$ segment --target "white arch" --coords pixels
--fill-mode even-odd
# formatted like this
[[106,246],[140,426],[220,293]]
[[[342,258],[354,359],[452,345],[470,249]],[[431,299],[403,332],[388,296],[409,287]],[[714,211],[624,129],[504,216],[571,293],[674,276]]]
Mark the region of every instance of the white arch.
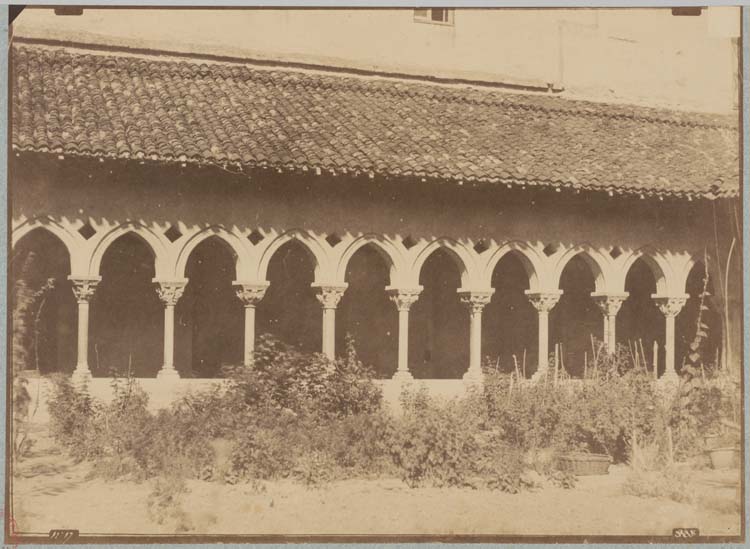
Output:
[[538,291],[540,286],[539,281],[542,270],[542,263],[538,254],[534,248],[526,242],[518,241],[511,241],[505,243],[497,249],[490,255],[482,273],[482,281],[487,287],[491,286],[493,274],[498,263],[506,254],[512,254],[519,259],[527,275],[529,284],[529,289],[533,292]]
[[307,251],[314,263],[315,273],[315,282],[325,282],[333,279],[332,273],[330,273],[329,263],[327,255],[321,243],[314,237],[300,229],[294,229],[283,233],[272,240],[261,253],[255,280],[263,281],[267,280],[267,275],[268,267],[273,256],[278,249],[289,241],[296,240],[303,244],[303,248]]
[[410,271],[410,281],[415,286],[419,285],[419,281],[422,268],[428,257],[439,248],[445,249],[453,260],[460,272],[462,288],[471,288],[474,286],[473,282],[478,278],[477,273],[476,265],[469,251],[460,243],[452,239],[446,237],[442,237],[432,241],[423,248],[416,256],[412,264]]
[[[667,284],[670,290],[674,291],[675,295],[687,294],[687,285],[688,279],[693,268],[699,263],[704,263],[705,256],[696,258],[693,254],[687,253],[683,254],[665,254],[665,261],[672,267],[672,271],[674,275],[674,279],[672,285]],[[716,285],[713,290],[716,291]]]
[[358,237],[345,248],[337,263],[336,274],[336,282],[345,283],[346,272],[349,262],[356,252],[367,245],[371,245],[387,263],[389,268],[389,285],[398,287],[400,279],[405,276],[405,264],[403,256],[393,242],[384,237],[373,234],[366,234]]
[[251,273],[249,265],[255,257],[252,251],[244,245],[241,238],[220,226],[209,226],[201,230],[189,237],[177,254],[176,262],[174,272],[176,278],[185,278],[187,264],[191,254],[199,244],[208,239],[214,237],[218,238],[231,252],[234,258],[236,275],[236,280],[246,280]]
[[22,239],[33,231],[38,229],[46,231],[58,239],[65,247],[68,252],[71,274],[75,274],[79,270],[84,239],[79,234],[77,238],[76,235],[61,224],[46,216],[24,221],[16,227],[12,228],[11,233],[11,248],[15,248]]
[[570,260],[579,255],[581,256],[589,267],[595,279],[595,287],[597,292],[606,292],[609,287],[609,279],[608,272],[609,262],[596,250],[592,247],[587,245],[579,245],[566,250],[555,262],[552,271],[551,288],[559,290],[560,280],[563,272]]
[[656,293],[660,295],[665,295],[669,294],[670,282],[674,277],[671,267],[661,254],[657,253],[651,246],[645,246],[634,251],[625,257],[618,271],[616,292],[625,292],[625,283],[629,272],[633,265],[638,259],[642,259],[651,271],[656,283]]
[[167,261],[168,255],[167,246],[163,240],[155,233],[150,229],[144,225],[136,222],[127,222],[111,229],[95,243],[89,263],[88,272],[88,276],[99,276],[102,259],[106,251],[112,243],[125,234],[132,233],[140,237],[149,247],[154,256],[155,278],[168,279],[171,274]]

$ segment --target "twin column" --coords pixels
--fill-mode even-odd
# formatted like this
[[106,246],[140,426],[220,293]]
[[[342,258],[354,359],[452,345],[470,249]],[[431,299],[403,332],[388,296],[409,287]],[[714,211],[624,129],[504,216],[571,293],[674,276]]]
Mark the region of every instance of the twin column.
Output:
[[677,296],[663,296],[655,294],[651,296],[656,302],[660,310],[665,317],[666,321],[665,334],[665,371],[663,376],[668,381],[676,379],[677,375],[675,367],[675,318],[683,308],[689,295]]
[[337,285],[333,285],[317,284],[313,286],[317,291],[316,297],[321,304],[323,309],[322,346],[322,353],[329,359],[335,359],[335,314],[337,306],[347,287],[347,284]]
[[627,293],[618,294],[596,293],[590,294],[603,314],[603,338],[607,352],[612,353],[616,352],[616,316],[625,300],[630,295]]
[[[77,362],[73,376],[74,382],[85,383],[92,378],[88,362],[88,346],[89,304],[101,277],[76,277],[70,276],[78,306]],[[174,308],[184,291],[187,280],[164,281],[155,279],[158,294],[164,305],[164,361],[157,378],[180,378],[174,363]],[[470,308],[470,351],[469,368],[463,379],[478,382],[482,378],[481,366],[482,311],[490,301],[494,292],[492,288],[478,291],[458,290],[461,301]],[[398,310],[399,324],[398,366],[394,379],[412,379],[408,367],[409,311],[420,295],[422,286],[411,288],[385,288]],[[549,340],[549,313],[559,300],[563,291],[532,292],[527,290],[526,294],[538,313],[538,368],[533,377],[544,375],[548,368]],[[344,284],[334,285],[320,284],[314,286],[323,309],[322,351],[328,358],[335,359],[335,310],[348,285]],[[251,365],[254,351],[255,329],[255,308],[264,296],[269,282],[256,283],[234,282],[237,294],[245,307],[244,364]],[[665,377],[676,378],[675,361],[675,318],[687,301],[688,295],[670,296],[652,294],[666,321],[665,364]],[[593,293],[592,296],[602,312],[604,320],[604,340],[608,352],[614,352],[616,344],[616,315],[628,294]]]
[[94,294],[97,285],[102,277],[75,277],[69,276],[68,278],[72,283],[72,288],[78,304],[77,349],[77,361],[73,375],[73,381],[78,384],[85,384],[91,379],[92,375],[89,368],[88,361],[88,336],[89,314],[89,303]]
[[243,364],[248,366],[252,363],[255,345],[255,312],[257,304],[262,300],[269,285],[269,282],[257,283],[246,283],[234,281],[234,284],[237,296],[244,305],[244,341]]
[[545,375],[548,368],[549,354],[549,313],[559,300],[562,294],[561,290],[545,292],[534,292],[526,290],[526,294],[531,303],[536,309],[538,313],[538,367],[533,377],[537,378]]

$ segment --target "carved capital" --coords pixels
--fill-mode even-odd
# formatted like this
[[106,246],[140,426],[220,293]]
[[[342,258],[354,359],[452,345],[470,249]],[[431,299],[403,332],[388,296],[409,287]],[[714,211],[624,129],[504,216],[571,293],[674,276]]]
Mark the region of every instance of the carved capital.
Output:
[[662,296],[655,294],[652,296],[661,312],[666,317],[675,317],[681,311],[689,296],[685,295],[681,296]]
[[72,286],[74,294],[78,303],[88,303],[93,296],[96,288],[101,279],[100,277],[90,278],[80,278],[69,276],[68,279],[72,282]]
[[157,285],[157,292],[159,297],[166,306],[175,306],[183,294],[187,281],[165,281],[153,280]]
[[323,307],[323,309],[335,309],[337,306],[347,287],[347,285],[315,285],[317,292],[316,297]]
[[536,308],[539,313],[549,313],[559,300],[562,294],[562,290],[543,292],[531,292],[527,290],[525,293],[532,305]]
[[492,295],[494,294],[494,289],[477,291],[458,290],[459,296],[462,303],[469,306],[472,314],[477,313],[481,313],[485,306],[490,303]]
[[242,302],[245,307],[255,307],[262,300],[269,285],[269,283],[248,283],[234,282],[235,290],[238,297]]
[[385,288],[390,299],[396,304],[398,311],[409,311],[412,304],[414,304],[418,299],[423,287],[408,288]]
[[616,316],[625,300],[629,295],[628,293],[618,294],[592,293],[591,295],[597,305],[605,316]]

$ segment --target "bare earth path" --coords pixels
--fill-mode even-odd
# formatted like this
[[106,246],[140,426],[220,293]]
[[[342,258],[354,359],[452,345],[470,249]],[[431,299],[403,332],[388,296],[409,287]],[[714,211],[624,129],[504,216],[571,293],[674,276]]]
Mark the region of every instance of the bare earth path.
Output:
[[[193,533],[228,534],[290,534],[315,535],[399,534],[592,535],[670,535],[674,527],[698,527],[703,535],[740,535],[740,515],[732,508],[738,497],[739,471],[703,471],[697,480],[702,496],[722,503],[710,509],[663,499],[641,498],[622,494],[622,485],[627,469],[614,466],[608,476],[582,477],[574,490],[550,488],[513,495],[488,490],[419,488],[411,489],[396,479],[340,481],[319,489],[310,489],[288,482],[269,483],[264,494],[255,492],[248,486],[191,481],[183,503]],[[72,464],[40,431],[34,453],[20,464],[13,485],[13,511],[18,533],[45,533],[54,528],[73,528],[85,533],[112,534],[163,534],[177,531],[174,520],[159,525],[149,518],[146,502],[151,483],[109,482],[90,477],[90,468],[84,464]]]

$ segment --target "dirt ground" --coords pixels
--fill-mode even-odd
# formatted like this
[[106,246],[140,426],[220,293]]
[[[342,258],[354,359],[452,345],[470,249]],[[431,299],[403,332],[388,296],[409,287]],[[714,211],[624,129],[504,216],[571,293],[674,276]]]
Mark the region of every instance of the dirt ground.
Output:
[[[291,535],[429,534],[554,535],[671,535],[673,527],[698,527],[702,535],[740,535],[740,517],[735,502],[739,500],[739,471],[703,471],[697,474],[702,504],[690,505],[669,500],[629,496],[621,492],[628,468],[612,467],[608,476],[581,477],[575,489],[567,490],[551,487],[513,495],[489,490],[420,488],[411,489],[397,479],[339,481],[313,490],[290,482],[267,483],[261,493],[244,484],[230,485],[192,480],[182,504],[189,533],[262,535],[282,534]],[[91,477],[89,465],[73,463],[55,447],[42,429],[35,434],[37,442],[30,456],[20,463],[13,481],[13,514],[17,533],[45,533],[54,528],[78,529],[82,534],[168,534],[177,532],[179,522],[171,518],[158,525],[149,515],[146,503],[152,483],[110,482]]]

